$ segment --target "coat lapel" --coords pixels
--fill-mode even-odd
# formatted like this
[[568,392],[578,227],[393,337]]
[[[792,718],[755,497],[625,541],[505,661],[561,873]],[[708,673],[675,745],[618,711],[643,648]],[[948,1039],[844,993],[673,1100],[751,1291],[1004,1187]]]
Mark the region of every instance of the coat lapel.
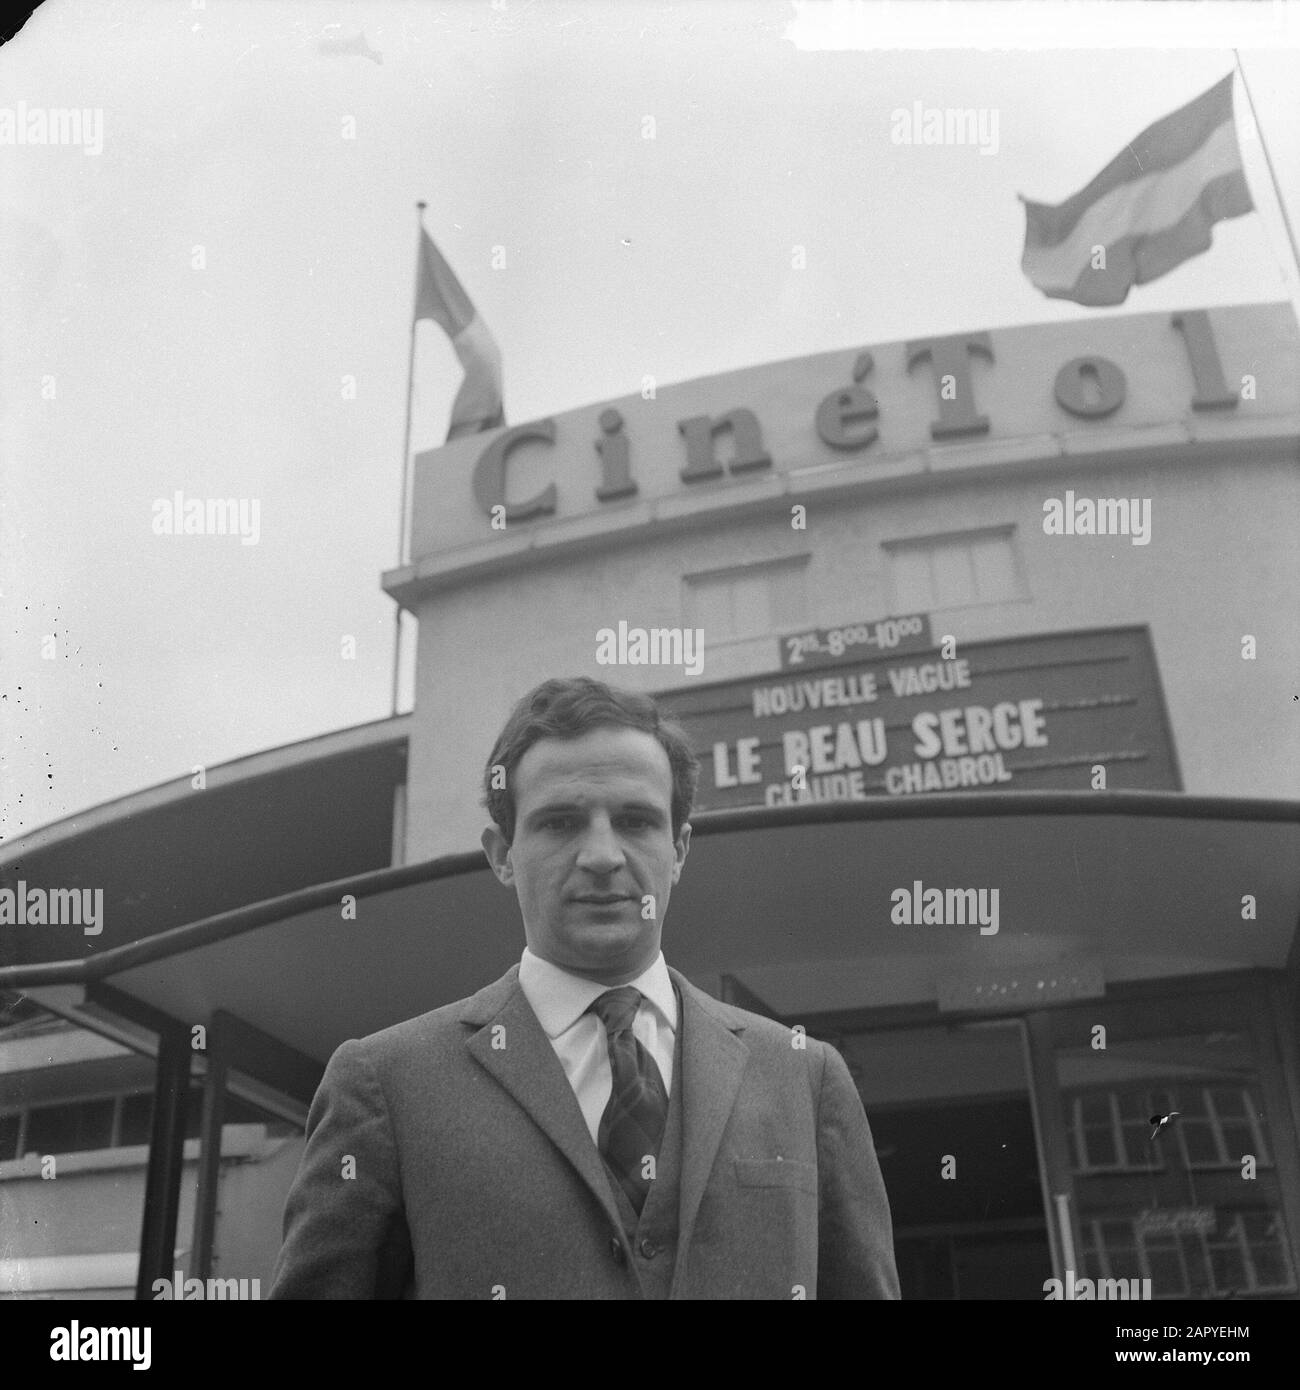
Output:
[[[476,1030],[466,1039],[469,1052],[515,1099],[536,1125],[547,1135],[595,1195],[615,1232],[622,1229],[622,1222],[601,1157],[592,1142],[575,1095],[547,1037],[518,984],[518,966],[468,1000],[460,1016],[463,1023]],[[682,1142],[677,1255],[672,1292],[679,1292],[697,1213],[728,1122],[736,1102],[749,1052],[740,1036],[746,1027],[743,1015],[703,993],[670,966],[682,1005],[678,1036],[682,1051]],[[504,1038],[504,1046],[493,1047],[493,1037]],[[493,1034],[497,1024],[505,1029],[504,1034]]]
[[726,1126],[736,1102],[749,1052],[740,1036],[745,1026],[743,1016],[691,985],[680,973],[670,967],[670,974],[677,985],[683,1008],[678,1037],[683,1048],[682,1069],[683,1101],[683,1139],[681,1164],[677,1260],[672,1289],[677,1292],[685,1268],[684,1254],[689,1247],[698,1210]]
[[461,1022],[477,1029],[466,1041],[471,1055],[504,1087],[563,1154],[599,1201],[614,1231],[621,1230],[621,1220],[604,1166],[591,1137],[574,1093],[554,1050],[518,983],[518,967],[514,965],[507,974],[469,999],[461,1014]]

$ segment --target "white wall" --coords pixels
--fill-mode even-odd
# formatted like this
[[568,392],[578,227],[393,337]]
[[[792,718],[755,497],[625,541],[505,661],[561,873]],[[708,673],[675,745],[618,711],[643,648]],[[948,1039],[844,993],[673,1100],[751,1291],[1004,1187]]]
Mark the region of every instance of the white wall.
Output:
[[[478,801],[482,767],[513,700],[550,675],[586,674],[647,691],[683,685],[687,679],[654,667],[611,668],[595,664],[596,631],[621,619],[641,626],[684,626],[683,573],[810,552],[811,627],[886,615],[890,610],[885,541],[1012,523],[1029,595],[1024,601],[933,612],[932,630],[968,641],[1148,622],[1187,792],[1233,796],[1300,797],[1300,743],[1287,685],[1300,663],[1300,552],[1293,535],[1300,511],[1300,471],[1284,447],[1243,459],[1202,447],[1053,462],[914,492],[809,498],[808,531],[791,531],[787,499],[773,499],[766,516],[719,516],[717,526],[505,574],[429,597],[419,608],[418,672],[409,766],[408,861],[475,847],[486,817]],[[1044,535],[1043,501],[1068,489],[1081,496],[1151,498],[1152,543],[1138,547],[1125,538]],[[704,682],[764,673],[777,665],[773,638],[711,649],[706,636]],[[1244,633],[1258,640],[1256,661],[1240,657]]]

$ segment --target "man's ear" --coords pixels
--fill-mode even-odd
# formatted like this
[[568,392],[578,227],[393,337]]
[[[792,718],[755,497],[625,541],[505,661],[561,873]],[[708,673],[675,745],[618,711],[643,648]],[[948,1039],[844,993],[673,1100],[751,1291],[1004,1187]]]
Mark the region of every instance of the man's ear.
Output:
[[509,856],[511,846],[495,823],[491,824],[482,831],[481,843],[490,866],[500,882],[507,886],[513,883],[514,872]]
[[683,822],[678,838],[674,845],[675,859],[672,879],[673,885],[678,882],[689,848],[691,829],[689,822]]

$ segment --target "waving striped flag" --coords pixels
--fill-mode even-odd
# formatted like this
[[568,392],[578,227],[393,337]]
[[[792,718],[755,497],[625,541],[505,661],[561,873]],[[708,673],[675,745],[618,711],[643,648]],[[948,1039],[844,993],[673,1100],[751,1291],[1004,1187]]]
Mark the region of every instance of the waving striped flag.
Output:
[[447,441],[504,424],[501,356],[493,339],[450,267],[426,232],[421,228],[420,260],[414,320],[432,319],[445,330],[464,369],[464,379],[453,404]]
[[1045,295],[1092,306],[1122,304],[1132,285],[1153,281],[1211,246],[1213,223],[1253,211],[1237,140],[1232,103],[1231,72],[1201,96],[1147,128],[1081,191],[1056,207],[1024,200],[1027,220],[1022,270]]

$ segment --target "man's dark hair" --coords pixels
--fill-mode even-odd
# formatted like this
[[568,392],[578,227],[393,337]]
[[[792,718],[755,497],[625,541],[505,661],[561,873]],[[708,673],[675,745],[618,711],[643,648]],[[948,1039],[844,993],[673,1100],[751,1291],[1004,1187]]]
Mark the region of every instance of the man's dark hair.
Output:
[[[484,776],[484,805],[507,841],[512,844],[516,827],[516,810],[512,780],[517,765],[530,747],[543,738],[573,739],[600,727],[625,727],[652,734],[666,751],[672,775],[671,824],[674,841],[690,814],[698,783],[699,763],[682,729],[647,695],[615,688],[589,677],[548,678],[518,701],[497,739],[486,766]],[[504,767],[504,787],[493,787],[493,768]]]

